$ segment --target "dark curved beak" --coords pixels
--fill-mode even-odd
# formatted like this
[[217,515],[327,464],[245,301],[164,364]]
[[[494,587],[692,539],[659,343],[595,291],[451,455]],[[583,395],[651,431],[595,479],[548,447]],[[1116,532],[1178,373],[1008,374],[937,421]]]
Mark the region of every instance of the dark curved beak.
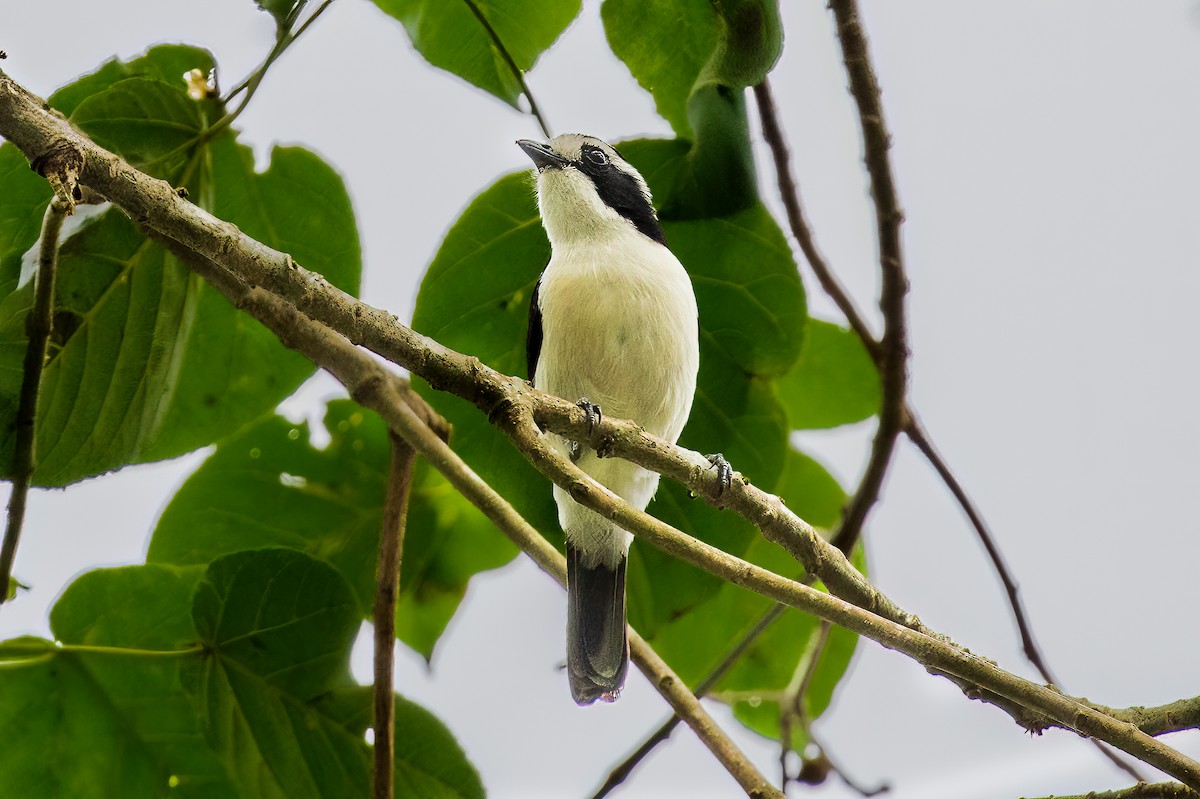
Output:
[[546,169],[560,169],[569,164],[569,160],[555,152],[549,145],[531,140],[522,139],[515,141],[517,145],[529,156],[539,171]]

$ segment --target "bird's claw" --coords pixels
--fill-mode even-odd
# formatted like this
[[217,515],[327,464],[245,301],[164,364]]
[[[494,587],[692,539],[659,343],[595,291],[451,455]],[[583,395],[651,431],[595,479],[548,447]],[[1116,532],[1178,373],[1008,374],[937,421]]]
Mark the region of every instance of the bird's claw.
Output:
[[589,436],[593,433],[595,429],[602,421],[602,412],[600,406],[593,404],[586,396],[580,398],[575,404],[585,412],[586,418],[588,425],[588,432]]
[[[588,425],[588,431],[589,439],[596,427],[602,422],[602,413],[600,407],[594,404],[586,397],[581,397],[576,404],[580,408],[585,412]],[[572,462],[577,462],[580,458],[582,454],[582,449],[578,441],[571,440],[570,444],[569,457]]]
[[721,496],[726,491],[731,488],[733,479],[733,471],[731,466],[721,453],[716,453],[705,456],[717,473],[719,487],[718,496]]

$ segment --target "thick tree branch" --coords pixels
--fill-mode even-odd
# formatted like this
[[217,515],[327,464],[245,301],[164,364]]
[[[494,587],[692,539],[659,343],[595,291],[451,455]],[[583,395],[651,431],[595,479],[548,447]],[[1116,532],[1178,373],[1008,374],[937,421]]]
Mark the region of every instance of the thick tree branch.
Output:
[[394,799],[393,775],[395,730],[394,668],[395,618],[402,558],[415,456],[414,450],[404,439],[390,432],[391,456],[381,532],[377,568],[377,588],[373,612],[374,628],[374,668],[373,777],[374,799]]
[[1152,783],[1139,782],[1138,784],[1125,789],[1111,791],[1095,792],[1079,795],[1046,797],[1046,799],[1198,799],[1200,794],[1179,783]]
[[17,407],[12,472],[12,490],[9,501],[6,527],[0,551],[0,605],[16,592],[10,589],[11,574],[24,522],[28,492],[36,464],[35,431],[36,413],[40,386],[52,324],[59,236],[65,217],[73,212],[73,201],[65,202],[55,196],[46,209],[41,230],[36,272],[34,278],[35,304],[26,319],[28,341],[24,359],[22,381]]
[[[523,381],[498,374],[474,358],[464,357],[402,326],[391,315],[357,302],[289,259],[177,197],[166,183],[149,178],[73,131],[0,73],[0,132],[28,153],[40,153],[59,140],[68,140],[85,154],[82,181],[125,209],[132,217],[254,284],[266,286],[317,318],[426,378],[434,385],[474,402],[503,430],[534,465],[580,502],[657,547],[729,581],[838,624],[917,659],[936,673],[952,676],[974,697],[998,703],[1028,727],[1051,723],[1110,742],[1192,785],[1200,785],[1200,765],[1132,727],[1049,689],[1014,676],[948,642],[883,596],[811,527],[792,514],[778,498],[759,491],[740,478],[722,494],[705,458],[649,435],[631,423],[607,419],[589,438],[584,412],[568,402],[536,392]],[[764,535],[788,548],[838,596],[830,596],[783,578],[688,537],[642,512],[637,512],[598,485],[548,446],[538,428],[581,440],[680,481],[715,504],[731,507],[758,525]],[[373,392],[386,390],[390,381],[376,379],[351,391],[361,402]],[[389,424],[405,435],[404,408],[387,407]],[[857,607],[837,597],[853,596]],[[425,455],[418,441],[406,436]]]
[[[566,579],[566,559],[446,445],[446,436],[435,431],[425,420],[431,417],[440,419],[408,385],[332,329],[316,322],[270,292],[248,286],[220,266],[154,231],[151,236],[169,248],[176,256],[220,290],[238,308],[250,314],[274,332],[286,346],[295,349],[331,373],[358,403],[380,414],[394,432],[420,453],[522,550],[563,586]],[[783,799],[707,713],[683,683],[643,639],[629,629],[630,657],[677,714],[681,715],[750,797]],[[376,657],[383,643],[377,634]]]

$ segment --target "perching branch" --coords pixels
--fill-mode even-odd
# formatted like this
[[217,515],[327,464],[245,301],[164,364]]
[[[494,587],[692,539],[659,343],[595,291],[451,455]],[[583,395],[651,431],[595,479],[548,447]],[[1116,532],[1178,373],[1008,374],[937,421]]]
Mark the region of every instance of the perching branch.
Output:
[[59,237],[64,218],[73,212],[73,206],[55,197],[48,205],[43,219],[34,285],[35,298],[33,307],[26,319],[28,341],[24,360],[22,381],[17,409],[12,474],[12,487],[3,542],[0,546],[0,605],[16,592],[10,590],[11,573],[24,521],[28,491],[36,465],[35,428],[37,404],[49,337],[51,333]]
[[1150,783],[1141,782],[1129,788],[1111,791],[1091,792],[1082,795],[1046,797],[1046,799],[1199,799],[1200,794],[1178,783]]
[[377,587],[374,608],[374,666],[373,777],[374,799],[394,799],[393,777],[395,726],[394,669],[395,617],[415,453],[410,445],[394,433],[390,433],[391,459],[384,507],[377,566]]
[[[1008,673],[958,647],[888,600],[808,525],[789,511],[779,498],[764,493],[740,478],[724,494],[705,457],[651,436],[632,423],[607,419],[590,434],[584,413],[573,404],[538,392],[521,380],[501,375],[475,359],[458,354],[398,323],[395,317],[351,298],[285,256],[176,196],[168,184],[144,175],[74,131],[0,71],[0,133],[33,157],[57,142],[68,142],[83,154],[82,182],[105,195],[137,220],[253,284],[286,299],[305,313],[415,372],[437,387],[472,401],[485,412],[539,470],[570,493],[574,499],[659,548],[728,581],[830,621],[913,657],[935,673],[953,677],[970,695],[999,705],[1028,727],[1052,724],[1109,742],[1189,784],[1200,785],[1200,765],[1144,733],[1061,694]],[[731,508],[753,522],[767,538],[786,547],[837,596],[830,596],[781,577],[693,539],[621,501],[548,446],[538,428],[585,442],[679,481],[714,504]],[[357,399],[387,388],[390,381],[377,379],[351,392]],[[402,434],[405,408],[386,408],[388,422]],[[420,443],[406,436],[425,455]]]
[[[293,348],[332,374],[358,403],[380,414],[393,430],[431,463],[459,491],[545,571],[565,586],[566,559],[447,446],[445,422],[418,396],[410,391],[407,381],[393,375],[340,334],[300,313],[296,308],[264,289],[249,287],[225,269],[159,233],[150,230],[150,236],[171,250],[178,258],[211,283],[237,307],[250,314],[274,332],[285,346]],[[750,797],[783,799],[707,713],[684,684],[632,628],[628,632],[632,660],[677,713],[681,715]],[[441,424],[440,433],[429,423]],[[377,636],[377,658],[380,644]]]

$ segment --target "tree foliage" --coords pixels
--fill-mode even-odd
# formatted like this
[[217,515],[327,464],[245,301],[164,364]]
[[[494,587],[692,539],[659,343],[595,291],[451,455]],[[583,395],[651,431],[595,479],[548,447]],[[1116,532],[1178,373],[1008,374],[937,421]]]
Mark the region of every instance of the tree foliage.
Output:
[[[51,613],[54,641],[25,638],[0,643],[0,718],[22,733],[0,751],[0,787],[48,786],[44,795],[101,796],[307,797],[364,795],[369,772],[370,696],[348,674],[349,645],[371,608],[387,466],[388,435],[383,421],[345,400],[327,407],[328,447],[313,447],[309,430],[273,412],[315,369],[147,237],[136,221],[110,207],[88,218],[60,245],[59,306],[38,409],[36,485],[59,486],[215,444],[213,452],[171,499],[154,530],[145,565],[88,572],[72,582]],[[855,335],[838,325],[809,318],[802,284],[786,237],[759,198],[743,93],[769,72],[784,45],[777,12],[771,0],[605,1],[602,12],[609,43],[673,128],[677,138],[618,143],[651,184],[669,242],[692,276],[701,315],[701,370],[695,408],[681,444],[705,452],[723,451],[744,475],[820,527],[835,527],[847,494],[822,466],[791,444],[792,431],[857,423],[879,411],[879,376]],[[52,94],[48,102],[96,142],[185,192],[196,203],[353,293],[360,286],[361,257],[350,195],[334,168],[304,147],[276,147],[264,172],[230,121],[226,98],[192,98],[181,74],[213,69],[213,55],[190,45],[158,45],[132,61],[110,61]],[[508,374],[522,373],[524,327],[532,286],[550,253],[523,173],[487,184],[451,226],[421,283],[413,327]],[[516,106],[523,90],[519,70],[530,70],[579,11],[581,2],[376,0],[429,62]],[[428,659],[475,575],[511,560],[515,549],[433,470],[421,467],[415,480],[396,621],[399,639]],[[635,547],[629,573],[630,621],[689,684],[699,682],[771,603],[646,547]],[[8,470],[32,289],[25,263],[52,192],[11,143],[0,146],[0,470]],[[813,653],[820,625],[790,610],[715,687],[750,729],[773,738],[780,734],[778,699]],[[480,413],[459,399],[422,387],[427,399],[454,424],[454,448],[552,541],[562,543],[548,487]],[[397,796],[481,796],[481,781],[447,730],[428,712],[398,696]],[[787,576],[799,577],[800,566],[742,520],[691,500],[678,485],[664,485],[650,511],[681,530]],[[856,637],[838,630],[821,652],[805,703],[812,716],[821,713],[849,662]],[[304,4],[265,4],[287,36]]]

